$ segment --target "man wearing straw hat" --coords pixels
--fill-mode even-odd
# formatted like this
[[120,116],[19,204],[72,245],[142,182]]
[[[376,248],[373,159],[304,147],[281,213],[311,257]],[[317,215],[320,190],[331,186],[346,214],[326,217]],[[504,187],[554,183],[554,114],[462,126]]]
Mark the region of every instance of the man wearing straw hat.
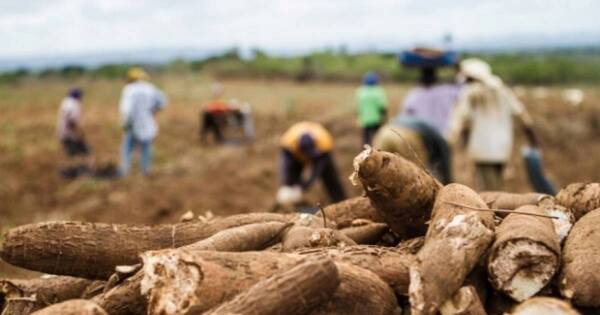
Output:
[[155,114],[163,108],[167,102],[166,97],[163,92],[147,81],[149,76],[142,68],[134,67],[127,71],[127,83],[122,92],[119,108],[125,133],[121,151],[121,162],[120,171],[122,176],[127,176],[131,162],[131,156],[134,148],[139,147],[141,151],[141,168],[144,175],[148,174],[151,162],[152,148],[152,143],[158,132],[158,127],[154,118]]
[[471,58],[463,60],[460,64],[460,74],[464,77],[466,84],[462,91],[455,109],[450,126],[450,143],[457,143],[468,129],[467,152],[475,164],[478,185],[481,190],[501,190],[503,185],[503,171],[512,151],[513,139],[513,124],[512,117],[516,116],[521,121],[529,144],[533,147],[537,147],[537,141],[532,128],[532,119],[522,104],[510,89],[504,85],[500,78],[493,74],[489,65],[480,59]]

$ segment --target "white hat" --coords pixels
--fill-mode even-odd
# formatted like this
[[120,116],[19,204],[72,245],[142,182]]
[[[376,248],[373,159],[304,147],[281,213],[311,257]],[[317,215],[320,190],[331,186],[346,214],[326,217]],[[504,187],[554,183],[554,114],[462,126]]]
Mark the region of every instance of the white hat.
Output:
[[465,76],[473,78],[486,84],[492,86],[498,86],[502,84],[501,80],[497,76],[493,75],[490,65],[482,60],[477,58],[468,58],[460,61],[460,73]]

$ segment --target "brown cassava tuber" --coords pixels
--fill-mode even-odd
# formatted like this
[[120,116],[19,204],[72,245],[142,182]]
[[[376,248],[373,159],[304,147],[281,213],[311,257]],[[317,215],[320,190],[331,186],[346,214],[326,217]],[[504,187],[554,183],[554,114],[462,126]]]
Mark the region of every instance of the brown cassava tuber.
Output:
[[559,278],[559,285],[562,296],[571,300],[573,304],[578,306],[593,307],[600,307],[600,208],[586,213],[580,220],[576,222],[566,240],[563,249],[563,258],[562,269]]
[[302,248],[319,247],[338,246],[357,245],[354,241],[339,231],[328,228],[314,228],[302,226],[293,226],[283,234],[281,242],[282,244],[282,251],[287,252]]
[[351,239],[357,244],[362,244],[373,245],[378,243],[381,239],[383,235],[389,231],[387,224],[381,223],[376,223],[366,220],[358,219],[354,220],[351,226],[341,229],[340,232],[346,236]]
[[354,173],[351,179],[355,184],[361,183],[372,204],[390,227],[401,239],[424,235],[427,228],[425,222],[429,220],[436,195],[442,185],[425,170],[396,154],[375,150],[368,148],[359,154],[354,160]]
[[572,210],[577,220],[590,211],[600,207],[600,183],[572,183],[560,191],[556,196],[557,202],[561,205]]
[[551,315],[580,315],[569,303],[555,298],[549,297],[534,297],[516,306],[510,313],[510,315],[542,315],[546,314]]
[[[522,206],[527,205],[538,205],[541,199],[549,197],[549,195],[538,193],[512,193],[500,191],[486,191],[478,193],[490,209],[499,209],[514,210]],[[498,216],[505,217],[508,213],[497,213]]]
[[[558,269],[560,262],[560,243],[551,219],[542,217],[513,213],[506,217],[496,230],[496,239],[490,251],[488,266],[488,274],[491,284],[498,290],[520,302],[530,298],[548,284]],[[521,212],[540,214],[545,212],[536,206],[527,205],[517,209]]]
[[[336,263],[340,276],[340,284],[330,300],[318,306],[308,315],[360,315],[364,314],[383,315],[401,315],[401,309],[399,305],[392,289],[379,277],[370,271],[353,265],[342,263]],[[312,290],[319,290],[318,286]]]
[[444,302],[453,296],[456,291],[461,287],[465,279],[480,259],[492,242],[494,223],[492,213],[474,211],[467,208],[449,204],[459,202],[470,207],[483,208],[487,207],[479,195],[466,186],[451,183],[440,190],[433,208],[430,225],[425,238],[424,247],[416,254],[417,262],[410,269],[410,278],[409,295],[411,306],[411,315],[423,315],[436,314]]
[[[379,213],[371,204],[369,198],[363,196],[351,198],[328,206],[323,209],[328,227],[342,228],[351,226],[353,221],[357,219],[365,219],[377,223],[383,223],[384,221]],[[323,212],[318,212],[315,216],[315,220],[319,221],[323,220]]]
[[4,243],[0,255],[3,260],[14,265],[32,270],[53,274],[74,276],[95,279],[108,279],[117,265],[130,265],[139,263],[139,254],[145,251],[184,246],[209,237],[225,229],[253,223],[274,221],[289,222],[292,216],[270,213],[249,213],[214,219],[208,222],[191,222],[168,225],[148,226],[140,226],[98,223],[66,222],[51,222],[26,225],[9,230],[4,237]]
[[[180,250],[187,250],[196,251],[207,250],[230,251],[262,250],[272,243],[280,240],[281,233],[288,225],[287,223],[277,222],[267,222],[263,223],[250,224],[224,230],[208,238],[189,245],[181,247]],[[143,272],[139,272],[127,279],[121,284],[94,298],[95,303],[96,302],[112,315],[118,315],[146,313],[147,300],[141,293],[141,283],[143,276]]]
[[3,301],[0,306],[0,314],[28,314],[52,304],[71,299],[84,298],[88,298],[92,294],[96,294],[101,291],[104,282],[66,276],[43,276],[39,278],[29,279],[0,280],[0,301]]
[[38,311],[31,314],[33,315],[108,315],[108,313],[95,303],[88,300],[78,299],[71,300],[67,300],[67,301],[52,305]]
[[[321,304],[330,300],[338,288],[340,281],[338,269],[333,261],[327,258],[309,259],[300,263],[292,268],[275,274],[259,282],[236,296],[231,300],[204,314],[209,315],[241,314],[256,315],[274,315],[279,314],[300,315],[307,314]],[[203,313],[195,311],[193,307],[185,314],[191,315]]]

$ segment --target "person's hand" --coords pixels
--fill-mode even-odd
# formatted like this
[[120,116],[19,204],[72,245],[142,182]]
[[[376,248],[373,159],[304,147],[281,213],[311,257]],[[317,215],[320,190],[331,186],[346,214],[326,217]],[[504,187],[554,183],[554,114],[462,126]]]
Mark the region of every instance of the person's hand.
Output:
[[304,192],[309,188],[310,183],[307,181],[303,180],[298,186],[294,186],[300,188],[301,191]]
[[533,148],[538,148],[539,144],[539,142],[535,133],[531,127],[525,127],[524,131],[528,141],[528,144]]
[[303,194],[302,189],[298,186],[281,186],[278,191],[276,198],[278,203],[284,205],[291,205],[299,202],[303,199]]

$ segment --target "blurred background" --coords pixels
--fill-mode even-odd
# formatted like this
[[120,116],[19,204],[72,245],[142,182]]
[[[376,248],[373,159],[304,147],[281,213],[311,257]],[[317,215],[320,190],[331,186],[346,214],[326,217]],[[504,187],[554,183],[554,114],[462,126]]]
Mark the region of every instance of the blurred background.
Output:
[[[399,64],[398,53],[416,47],[431,47],[458,52],[461,58],[478,57],[491,64],[492,71],[508,84],[532,115],[547,178],[558,188],[575,181],[600,181],[600,2],[591,0],[447,1],[270,0],[170,1],[97,0],[13,1],[0,1],[0,232],[20,224],[50,220],[77,220],[148,224],[174,222],[189,209],[200,215],[210,210],[215,215],[272,209],[279,182],[278,165],[279,137],[291,124],[305,119],[322,123],[335,138],[335,157],[343,184],[351,197],[361,194],[347,179],[352,170],[352,159],[361,149],[360,130],[356,116],[355,91],[366,71],[376,71],[388,96],[390,117],[399,112],[407,92],[417,84],[419,72]],[[165,92],[170,104],[156,117],[161,130],[154,144],[154,164],[149,177],[134,172],[130,177],[110,180],[87,175],[68,180],[58,174],[67,159],[56,136],[57,114],[62,100],[73,86],[83,89],[81,126],[96,162],[105,164],[118,163],[122,131],[118,107],[125,76],[130,66],[141,66],[150,74],[150,81]],[[222,85],[225,98],[251,104],[255,128],[255,142],[243,145],[217,145],[200,142],[198,134],[201,107],[211,99],[211,86],[218,81]],[[519,150],[525,136],[516,128],[516,145],[504,172],[505,190],[517,192],[532,191]],[[473,168],[463,150],[456,151],[454,162],[455,181],[474,186]],[[307,195],[309,202],[329,203],[322,189],[314,188]],[[453,82],[455,73],[451,67],[440,72],[441,81]],[[13,269],[0,268],[0,273],[15,273]]]

